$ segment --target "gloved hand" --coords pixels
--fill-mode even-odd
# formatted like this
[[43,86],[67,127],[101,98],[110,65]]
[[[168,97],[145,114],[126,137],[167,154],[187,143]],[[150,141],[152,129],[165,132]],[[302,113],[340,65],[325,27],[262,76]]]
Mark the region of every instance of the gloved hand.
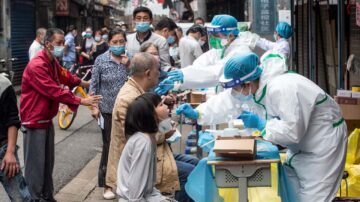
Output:
[[183,81],[184,76],[181,70],[175,70],[173,71],[172,71],[167,74],[168,78],[172,79],[174,81]]
[[169,78],[168,78],[164,80],[158,85],[158,86],[155,90],[156,93],[160,95],[165,95],[168,91],[173,89],[174,87],[174,81]]
[[242,111],[244,112],[238,117],[238,119],[242,119],[246,128],[257,128],[259,130],[263,130],[265,128],[266,122],[265,120],[261,118],[257,115],[251,112],[246,111]]
[[194,110],[190,104],[186,103],[181,105],[176,109],[176,114],[178,115],[183,114],[188,118],[194,119],[198,119],[199,115],[199,113],[195,110]]
[[208,132],[204,131],[200,131],[199,133],[198,146],[202,147],[203,151],[208,152],[209,152],[213,149],[215,141],[215,139],[214,135]]

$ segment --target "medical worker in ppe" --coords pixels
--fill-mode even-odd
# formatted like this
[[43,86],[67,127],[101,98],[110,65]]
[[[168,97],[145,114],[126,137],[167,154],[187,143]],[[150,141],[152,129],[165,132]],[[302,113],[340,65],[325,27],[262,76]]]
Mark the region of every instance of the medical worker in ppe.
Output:
[[274,52],[277,52],[283,54],[287,59],[290,55],[290,47],[288,39],[292,36],[293,32],[292,26],[285,22],[279,22],[276,27],[274,34],[274,36],[275,42],[273,42],[263,38],[261,38],[257,41],[256,45],[262,49],[266,51],[270,50]]
[[[224,66],[231,66],[234,68],[228,68],[224,70],[224,74],[219,80],[222,86],[226,90],[212,97],[204,103],[200,104],[196,109],[193,109],[190,104],[186,103],[181,105],[177,108],[176,113],[185,115],[187,118],[196,119],[200,125],[208,125],[224,123],[228,122],[230,118],[235,119],[241,114],[243,110],[252,111],[265,119],[266,114],[262,106],[255,103],[252,95],[245,96],[242,94],[243,80],[248,78],[242,78],[236,70],[239,64],[243,66],[255,66],[259,65],[259,60],[257,56],[251,52],[247,54],[243,54],[242,57],[231,58]],[[288,68],[286,64],[286,59],[280,54],[273,53],[270,51],[264,53],[260,61],[261,62],[260,69],[262,69],[264,80],[268,80],[272,77],[287,72]],[[251,77],[258,77],[261,72],[260,70]]]
[[266,109],[266,120],[253,113],[249,112],[243,112],[239,117],[247,128],[256,128],[261,131],[263,139],[268,141],[288,148],[285,163],[285,170],[290,182],[297,194],[298,200],[302,202],[316,201],[317,202],[325,202],[332,201],[336,194],[341,182],[345,162],[345,158],[347,146],[347,128],[343,118],[338,104],[317,85],[308,79],[296,73],[286,73],[267,78],[262,69],[256,65],[243,65],[241,61],[241,56],[236,56],[232,59],[234,63],[227,63],[224,69],[224,73],[230,70],[236,75],[241,78],[242,85],[240,91],[245,97],[250,96],[254,96],[255,102],[261,105]]
[[249,44],[244,43],[245,40],[240,37],[238,37],[239,33],[237,26],[237,20],[233,16],[227,15],[215,15],[207,29],[209,39],[209,43],[212,49],[203,54],[194,61],[193,64],[180,70],[176,70],[168,73],[168,78],[161,82],[156,90],[157,93],[164,94],[168,91],[173,89],[176,90],[180,90],[200,88],[215,87],[218,83],[219,79],[223,73],[224,64],[233,56],[245,53],[251,52],[251,48],[255,48],[256,42]]

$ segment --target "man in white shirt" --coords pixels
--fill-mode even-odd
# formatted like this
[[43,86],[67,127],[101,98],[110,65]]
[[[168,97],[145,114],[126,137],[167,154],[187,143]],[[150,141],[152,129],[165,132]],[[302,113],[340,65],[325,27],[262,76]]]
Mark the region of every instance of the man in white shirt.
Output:
[[194,26],[190,27],[186,34],[188,35],[180,39],[179,46],[179,53],[181,60],[181,68],[183,68],[193,64],[194,60],[200,56],[203,52],[201,48],[201,40],[200,40],[202,36],[206,35],[206,31],[205,28],[199,25],[192,25]]
[[44,37],[45,37],[46,29],[44,28],[38,28],[36,32],[36,37],[32,44],[31,45],[29,49],[29,60],[31,60],[39,51],[43,49]]

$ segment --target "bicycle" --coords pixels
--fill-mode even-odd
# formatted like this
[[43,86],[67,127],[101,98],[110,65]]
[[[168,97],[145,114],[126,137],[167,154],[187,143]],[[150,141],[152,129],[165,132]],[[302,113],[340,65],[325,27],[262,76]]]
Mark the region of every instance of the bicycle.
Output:
[[[60,104],[59,109],[59,111],[57,115],[58,119],[58,125],[60,129],[65,130],[69,128],[72,124],[75,119],[77,112],[72,111],[66,104]],[[86,81],[90,80],[91,76],[91,70],[93,66],[94,65],[89,65],[87,66],[80,66],[76,71],[77,76],[81,78]],[[79,86],[76,86],[72,91],[76,96],[84,98],[88,97],[88,95],[86,91],[83,87]],[[88,106],[89,109],[92,110],[91,106]]]

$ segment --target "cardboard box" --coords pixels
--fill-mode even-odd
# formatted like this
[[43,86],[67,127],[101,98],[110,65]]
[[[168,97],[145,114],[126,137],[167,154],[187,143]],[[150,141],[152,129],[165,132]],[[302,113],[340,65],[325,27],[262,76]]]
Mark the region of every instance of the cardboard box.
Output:
[[256,142],[254,138],[255,137],[242,137],[239,136],[235,137],[218,137],[215,143],[213,151],[215,152],[216,156],[227,157],[228,157],[240,160],[250,160],[255,159],[256,151]]
[[343,97],[341,97],[335,96],[335,101],[339,104],[354,105],[358,105],[356,104],[360,103],[357,98]]
[[206,101],[206,93],[204,92],[191,92],[189,95],[188,102],[189,100],[189,103],[197,104],[202,103]]
[[360,99],[358,98],[353,98],[339,97],[335,96],[335,100],[339,105],[342,111],[343,117],[346,120],[359,120],[360,122]]
[[352,91],[350,90],[339,90],[338,88],[337,92],[337,96],[342,97],[351,97],[351,95]]

